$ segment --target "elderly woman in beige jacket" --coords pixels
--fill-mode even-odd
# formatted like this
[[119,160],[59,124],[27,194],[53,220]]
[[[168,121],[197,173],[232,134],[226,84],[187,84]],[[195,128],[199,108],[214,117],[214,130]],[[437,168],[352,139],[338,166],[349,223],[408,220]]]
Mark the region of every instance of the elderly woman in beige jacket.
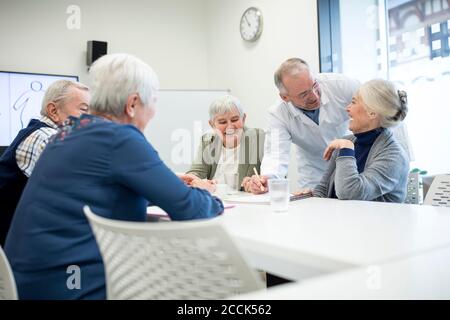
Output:
[[195,160],[187,174],[192,174],[199,178],[210,180],[212,184],[217,183],[225,183],[225,173],[237,173],[238,177],[238,182],[242,190],[249,191],[250,186],[249,181],[255,169],[259,172],[264,146],[264,131],[261,129],[245,127],[246,115],[239,100],[229,94],[212,102],[209,109],[210,118],[209,123],[214,132],[204,134]]

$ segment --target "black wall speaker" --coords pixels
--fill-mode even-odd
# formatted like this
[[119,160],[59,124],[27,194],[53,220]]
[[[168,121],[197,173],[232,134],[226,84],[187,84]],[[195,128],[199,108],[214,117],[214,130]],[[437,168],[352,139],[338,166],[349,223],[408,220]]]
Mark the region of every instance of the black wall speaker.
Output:
[[87,65],[90,66],[92,65],[94,61],[95,61],[102,56],[107,54],[107,42],[99,41],[88,41],[87,44]]

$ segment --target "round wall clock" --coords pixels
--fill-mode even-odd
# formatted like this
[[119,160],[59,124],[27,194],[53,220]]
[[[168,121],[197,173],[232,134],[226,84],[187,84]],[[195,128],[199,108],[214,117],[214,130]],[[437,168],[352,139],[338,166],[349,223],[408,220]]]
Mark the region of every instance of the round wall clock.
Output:
[[246,41],[253,42],[257,40],[260,36],[262,32],[263,26],[263,20],[261,11],[255,7],[251,7],[246,9],[241,18],[240,23],[240,32],[242,39]]

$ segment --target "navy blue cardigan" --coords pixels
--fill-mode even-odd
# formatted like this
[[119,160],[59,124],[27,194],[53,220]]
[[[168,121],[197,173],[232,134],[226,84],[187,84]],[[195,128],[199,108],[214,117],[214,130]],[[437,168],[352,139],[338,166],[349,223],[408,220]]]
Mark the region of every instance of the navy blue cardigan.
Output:
[[[90,115],[84,115],[79,119],[72,118],[72,123],[64,127],[46,147],[30,178],[19,203],[8,235],[5,250],[15,275],[20,298],[29,299],[102,299],[106,298],[104,268],[96,241],[82,209],[84,205],[89,205],[95,213],[107,218],[132,221],[145,221],[148,202],[163,208],[175,220],[182,220],[213,217],[224,211],[222,202],[203,190],[187,187],[160,159],[157,153],[138,129],[130,125],[122,125]],[[74,265],[80,267],[81,289],[70,289],[67,282],[72,274],[69,267]]]

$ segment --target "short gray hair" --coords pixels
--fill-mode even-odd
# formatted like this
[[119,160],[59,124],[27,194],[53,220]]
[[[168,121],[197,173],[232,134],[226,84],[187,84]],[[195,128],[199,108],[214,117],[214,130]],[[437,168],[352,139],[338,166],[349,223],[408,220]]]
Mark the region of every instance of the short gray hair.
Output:
[[286,93],[287,91],[283,84],[282,80],[285,75],[294,75],[305,70],[309,70],[309,66],[307,62],[300,58],[290,58],[281,64],[274,74],[274,82],[280,93]]
[[90,107],[91,111],[102,114],[107,114],[119,117],[123,115],[125,106],[129,95],[137,92],[144,106],[148,106],[152,103],[156,103],[156,96],[159,89],[159,83],[157,75],[150,66],[138,58],[128,54],[109,54],[102,57],[95,61],[91,68],[89,73],[92,93]]
[[380,126],[386,128],[391,127],[396,125],[406,117],[408,111],[407,92],[398,89],[395,84],[389,81],[381,79],[374,79],[363,84],[358,90],[357,95],[362,99],[363,103],[368,111],[374,112],[380,116]]
[[41,112],[40,112],[42,116],[47,116],[47,105],[52,102],[58,105],[64,105],[70,97],[70,88],[74,87],[81,90],[89,91],[89,88],[85,85],[81,83],[67,80],[58,80],[51,84],[46,91],[43,99],[41,108]]
[[244,115],[244,111],[242,106],[239,100],[233,96],[229,95],[227,95],[213,101],[210,106],[209,108],[209,112],[210,120],[212,121],[218,115],[219,115],[232,111],[235,107],[238,111],[241,119]]

